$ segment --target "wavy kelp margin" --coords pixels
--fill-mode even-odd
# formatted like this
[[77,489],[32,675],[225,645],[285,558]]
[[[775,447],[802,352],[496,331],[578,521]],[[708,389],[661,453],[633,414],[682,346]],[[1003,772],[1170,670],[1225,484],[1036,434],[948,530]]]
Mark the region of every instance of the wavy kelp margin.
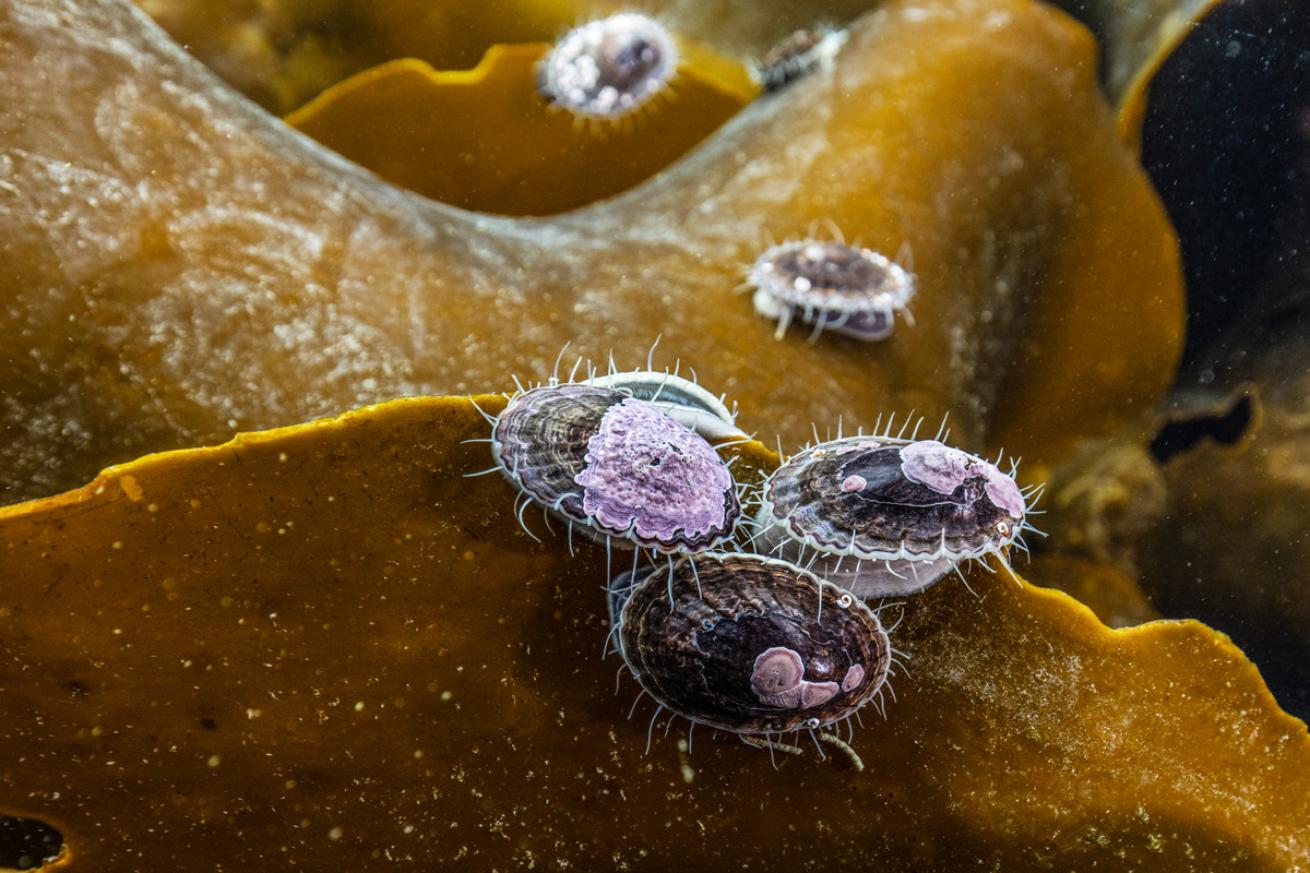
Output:
[[[633,683],[614,696],[614,659],[602,661],[604,552],[587,544],[576,557],[535,518],[540,544],[520,530],[507,482],[461,475],[486,466],[485,423],[468,399],[416,397],[206,448],[155,455],[108,470],[86,488],[0,510],[0,814],[45,820],[63,831],[68,850],[54,868],[102,871],[256,865],[269,869],[367,866],[384,857],[422,870],[461,859],[485,868],[524,864],[664,870],[673,856],[694,867],[975,869],[980,861],[1008,869],[1285,870],[1310,861],[1310,734],[1276,707],[1253,666],[1222,636],[1195,622],[1158,622],[1111,632],[1069,596],[984,573],[969,578],[977,597],[948,581],[909,601],[895,639],[914,659],[886,721],[868,718],[854,741],[869,768],[861,774],[809,756],[770,767],[767,755],[700,732],[688,756],[657,719],[651,754],[644,755],[650,706],[626,720]],[[777,460],[756,443],[741,447],[744,465],[759,473]],[[489,411],[500,409],[500,397],[476,398]]]
[[684,61],[674,81],[674,96],[663,95],[635,116],[619,123],[583,122],[537,96],[537,66],[550,47],[544,44],[494,45],[474,69],[442,72],[415,58],[389,61],[338,83],[286,117],[287,123],[392,183],[445,204],[502,215],[547,215],[576,208],[634,187],[694,147],[750,101],[756,90],[740,68],[734,80],[716,73],[731,66],[727,58],[711,58],[697,65],[710,51],[682,52]]

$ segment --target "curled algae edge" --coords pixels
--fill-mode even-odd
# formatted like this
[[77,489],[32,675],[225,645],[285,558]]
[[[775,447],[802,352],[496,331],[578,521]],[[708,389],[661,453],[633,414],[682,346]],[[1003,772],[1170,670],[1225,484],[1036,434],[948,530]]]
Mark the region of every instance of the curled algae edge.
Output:
[[[555,215],[625,192],[677,160],[748,105],[757,92],[740,66],[702,46],[687,51],[672,80],[672,96],[664,89],[621,118],[576,117],[536,94],[540,69],[552,46],[541,43],[490,46],[476,68],[443,71],[418,58],[387,61],[333,85],[284,118],[287,124],[396,185],[436,201],[479,212],[520,216]],[[463,120],[457,127],[447,123],[452,116]]]
[[[1038,755],[1059,754],[1061,748],[1049,749],[1041,745],[1062,742],[1070,743],[1063,749],[1065,760],[1075,765],[1086,764],[1093,768],[1093,774],[1083,773],[1083,778],[1093,778],[1092,786],[1084,785],[1079,791],[1092,793],[1095,803],[1101,796],[1098,790],[1112,793],[1116,786],[1108,783],[1124,777],[1108,772],[1095,781],[1095,768],[1105,765],[1097,750],[1084,747],[1105,741],[1104,732],[1114,733],[1122,721],[1137,722],[1141,728],[1142,719],[1160,719],[1172,714],[1167,709],[1162,712],[1153,709],[1162,699],[1178,704],[1178,720],[1187,721],[1187,730],[1196,732],[1191,736],[1196,748],[1154,749],[1149,745],[1169,742],[1168,724],[1165,725],[1165,737],[1134,731],[1133,737],[1144,745],[1130,746],[1122,752],[1127,761],[1134,755],[1150,760],[1153,755],[1168,757],[1172,753],[1198,756],[1197,761],[1213,762],[1211,772],[1189,768],[1184,771],[1204,777],[1200,788],[1180,787],[1178,791],[1202,791],[1202,798],[1184,794],[1151,795],[1155,799],[1155,804],[1163,807],[1166,820],[1169,813],[1197,819],[1192,824],[1204,823],[1207,829],[1217,829],[1221,843],[1227,837],[1256,856],[1282,852],[1281,861],[1310,856],[1310,847],[1298,845],[1297,838],[1287,836],[1296,833],[1295,824],[1288,830],[1272,827],[1282,834],[1280,837],[1263,831],[1244,831],[1240,813],[1214,809],[1233,792],[1243,809],[1253,806],[1268,813],[1278,813],[1293,819],[1305,812],[1295,807],[1294,797],[1310,797],[1310,792],[1285,784],[1310,781],[1310,734],[1306,733],[1305,724],[1282,712],[1261,680],[1257,668],[1229,641],[1229,638],[1195,621],[1159,621],[1127,629],[1107,629],[1084,604],[1059,591],[1033,586],[1031,583],[1016,584],[1005,576],[998,576],[988,583],[988,578],[974,573],[974,583],[988,583],[992,587],[981,590],[981,600],[967,597],[961,590],[943,597],[940,593],[930,599],[931,607],[916,614],[910,624],[936,621],[952,622],[951,615],[941,618],[941,614],[963,609],[981,612],[977,620],[966,629],[974,632],[972,642],[994,643],[995,645],[975,645],[960,653],[961,665],[954,668],[940,659],[934,659],[934,649],[971,642],[968,637],[960,637],[960,631],[935,634],[930,630],[918,639],[917,657],[912,668],[913,678],[900,680],[901,701],[892,708],[887,723],[873,725],[868,730],[881,730],[891,754],[946,754],[942,749],[930,749],[922,753],[898,749],[900,745],[912,741],[917,747],[924,740],[906,735],[925,730],[920,722],[945,719],[946,733],[942,735],[962,734],[944,744],[957,750],[950,753],[958,757],[961,750],[989,751],[992,745],[1009,740],[1012,733],[1021,742],[1038,742]],[[223,465],[213,478],[219,495],[238,502],[243,489],[262,480],[246,477],[262,475],[259,470],[274,464],[270,459],[278,449],[284,449],[303,466],[298,472],[294,461],[287,470],[292,479],[281,479],[281,486],[271,476],[267,490],[256,487],[250,494],[252,508],[266,507],[278,494],[279,490],[293,496],[318,493],[314,480],[339,481],[321,468],[326,456],[318,452],[327,449],[329,452],[353,443],[355,451],[368,463],[348,460],[344,472],[358,473],[354,498],[368,497],[354,509],[348,509],[339,502],[337,511],[347,513],[346,522],[361,525],[357,539],[365,539],[370,526],[394,529],[397,533],[405,527],[405,513],[437,515],[432,504],[416,504],[404,495],[397,495],[387,488],[386,478],[375,475],[371,480],[368,469],[381,464],[384,472],[389,465],[397,468],[392,472],[402,478],[397,481],[417,478],[414,474],[419,464],[430,470],[427,455],[441,455],[441,475],[456,489],[464,488],[459,463],[476,456],[479,446],[464,446],[470,453],[461,456],[458,464],[451,465],[450,453],[460,450],[459,439],[479,431],[484,424],[473,404],[475,402],[487,411],[497,411],[504,399],[498,395],[479,396],[474,398],[410,397],[356,410],[333,418],[325,418],[309,423],[255,433],[246,433],[223,445],[155,454],[107,469],[94,481],[78,490],[0,509],[0,568],[6,560],[13,560],[14,541],[8,535],[25,522],[37,525],[43,549],[57,551],[57,540],[62,536],[70,539],[78,539],[75,530],[61,533],[64,523],[96,507],[77,509],[86,505],[99,503],[100,508],[120,500],[144,509],[162,478],[188,473],[201,475],[210,463]],[[998,654],[986,650],[1006,645],[1004,636],[991,639],[977,633],[980,626],[986,630],[989,616],[1001,625],[1020,622],[1022,634],[1015,645],[1027,645],[1026,640],[1033,639],[1027,652],[1016,652],[1017,658],[1010,661],[1002,660],[1002,664],[1020,668],[1028,665],[1028,659],[1041,671],[1068,669],[1061,666],[1066,658],[1075,661],[1088,655],[1079,653],[1088,650],[1091,656],[1104,656],[1108,660],[1128,659],[1135,654],[1138,658],[1160,657],[1159,666],[1162,678],[1159,686],[1150,682],[1151,674],[1140,661],[1128,666],[1142,676],[1142,682],[1124,690],[1115,686],[1113,675],[1105,681],[1109,684],[1103,691],[1086,694],[1084,689],[1067,689],[1065,685],[1053,689],[1058,696],[1053,701],[1039,696],[1028,702],[1059,708],[1066,705],[1087,706],[1086,715],[1077,716],[1090,722],[1087,736],[1075,736],[1066,742],[1057,734],[1056,739],[1043,740],[1040,729],[1014,718],[1010,708],[1023,702],[1005,698],[1016,693],[1026,698],[1030,691],[1027,674],[1011,681],[1008,688],[1004,675],[977,679],[978,684],[962,686],[958,684],[969,680],[952,679],[952,671],[970,674],[977,657],[987,664]],[[498,562],[508,562],[507,572],[512,574],[517,572],[548,572],[557,586],[573,581],[562,577],[571,572],[574,564],[552,563],[552,554],[563,560],[566,553],[564,541],[557,531],[553,542],[549,540],[546,546],[532,546],[513,526],[512,514],[507,511],[512,489],[502,483],[494,486],[475,486],[486,490],[503,489],[505,508],[497,511],[494,493],[488,503],[493,515],[498,513],[505,531],[514,531],[513,535],[496,531],[487,543]],[[190,561],[198,553],[201,565],[217,568],[201,572],[200,586],[194,578],[184,585],[188,598],[202,594],[213,595],[227,577],[236,572],[248,590],[247,576],[256,573],[230,556],[219,564],[208,563],[214,557],[213,547],[228,542],[231,546],[248,535],[236,527],[236,520],[226,519],[229,531],[220,530],[223,524],[204,528],[204,533],[196,528],[195,542],[186,529],[186,521],[179,532],[185,535],[182,542],[176,536],[159,540],[166,558],[170,547],[176,549],[175,560],[187,559],[183,566],[191,566]],[[569,729],[563,732],[545,710],[536,715],[530,705],[526,712],[517,711],[506,717],[508,720],[499,727],[496,724],[477,725],[476,728],[484,732],[467,737],[462,742],[486,741],[486,733],[505,733],[516,750],[517,744],[526,744],[525,753],[552,748],[556,742],[567,740]],[[768,779],[771,772],[749,750],[715,748],[722,744],[706,743],[710,748],[703,752],[698,744],[698,754],[691,759],[693,765],[711,767],[706,792],[729,788],[735,780]],[[1000,803],[1003,809],[1009,809],[1005,804],[1018,801],[1009,794],[1019,789],[1007,783],[1001,789],[1001,800],[965,800],[962,797],[953,802],[963,804],[964,810],[956,812],[981,832],[984,841],[989,833],[1003,845],[1003,834],[1015,839],[1013,834],[1008,834],[1006,821],[1011,813],[1003,813],[988,806]],[[377,604],[366,607],[378,618],[407,608],[416,612],[429,605],[438,610],[467,609],[477,604],[442,603],[442,594],[446,594],[446,600],[459,597],[450,586],[467,581],[452,578],[428,578],[416,587],[416,596],[422,599],[407,603],[404,600],[395,600],[384,608]],[[96,842],[95,836],[84,826],[58,815],[46,815],[40,801],[5,807],[4,813],[40,817],[64,828],[70,847],[66,856],[49,869],[69,869],[84,855],[88,863],[96,863],[95,847],[76,854],[79,840]],[[261,792],[262,770],[238,774],[230,790],[236,792],[225,801],[222,787],[208,789],[219,793],[217,800],[205,797],[207,784],[202,780],[191,786],[184,771],[175,774],[143,773],[142,778],[171,780],[200,804],[197,810],[207,808],[206,805],[223,805],[245,796],[244,791]],[[206,643],[202,645],[198,639],[191,644],[203,650],[212,640],[215,652],[226,660],[225,653],[231,651],[238,663],[232,670],[240,677],[242,655],[222,645],[225,633],[239,635],[235,638],[226,638],[226,642],[266,642],[262,637],[254,641],[247,636],[258,632],[252,626],[239,631],[232,631],[230,613],[226,625],[220,624],[222,613],[215,609],[212,617],[189,613],[188,622],[201,621]],[[641,755],[640,742],[613,736],[613,731],[617,726],[624,735],[636,732],[645,735],[644,719],[638,719],[639,725],[621,721],[627,708],[627,698],[603,698],[599,701],[596,723],[612,725],[610,741],[618,744],[616,755]],[[987,772],[990,768],[975,768],[965,762],[965,770],[933,772],[933,777],[946,779],[949,782],[947,789],[967,794],[976,789],[977,781],[1022,779],[1022,759],[1017,773],[1001,773],[1000,775]],[[558,681],[552,682],[548,673],[518,675],[516,681],[522,682],[518,695],[590,693],[586,674],[562,687]],[[265,765],[276,770],[283,754],[294,759],[299,754],[291,743],[301,745],[332,740],[331,728],[322,728],[324,739],[305,736],[317,728],[303,728],[296,737],[276,735],[264,740],[254,741],[272,744],[259,747],[270,753],[282,751]],[[889,781],[893,784],[921,785],[923,766],[933,761],[918,761],[918,767],[909,763],[903,768],[896,768],[896,760],[877,762],[871,769],[878,778],[871,785],[882,786]],[[347,589],[370,588],[369,572],[365,567],[353,572],[348,567],[334,585],[330,579],[314,580],[316,588],[322,581],[321,591],[326,598],[338,593],[343,582]],[[71,584],[88,587],[87,579],[110,566],[94,546],[80,554],[91,560],[80,572],[76,568],[77,561],[67,563],[68,554],[61,570],[74,569],[77,578]],[[876,816],[878,798],[860,791],[858,785],[849,785],[846,799],[835,799],[830,796],[822,802],[835,807],[858,812],[867,804]],[[368,777],[368,761],[358,763],[351,757],[349,760],[318,761],[319,781],[331,782],[329,777],[344,770],[346,776],[359,775],[363,767],[363,776]],[[747,464],[758,472],[776,464],[776,457],[757,443],[736,447]],[[128,597],[157,593],[156,586],[142,583],[143,569],[121,577],[124,581],[114,590],[113,597],[126,593]],[[459,744],[463,736],[473,729],[448,713],[439,722],[431,722],[426,731],[443,737],[442,731],[451,731],[449,739]],[[1273,767],[1273,763],[1257,760],[1228,745],[1243,740],[1266,743],[1266,756],[1282,758],[1276,772],[1266,773],[1266,767]],[[803,793],[816,790],[805,782],[837,778],[836,771],[815,767],[813,770],[791,770],[787,778],[796,781]],[[372,671],[378,667],[375,659],[389,657],[360,645],[361,655],[348,657],[346,665],[363,662],[354,666],[351,674],[374,675]],[[264,597],[297,596],[295,588],[303,580],[291,575],[283,591],[278,586],[258,587],[265,583],[255,583],[255,590],[261,602]],[[648,777],[659,783],[659,774],[663,772],[660,758],[654,761],[654,769],[625,771],[627,780],[635,782],[630,791],[646,791],[641,785]],[[576,594],[570,590],[565,602],[575,603],[580,611],[587,611],[587,594],[597,603],[604,598],[588,584],[579,584]],[[322,522],[326,535],[333,537],[333,549],[346,556],[352,555],[355,541],[340,542],[340,521],[335,529],[327,521]],[[10,608],[10,613],[18,619],[20,634],[16,640],[21,644],[27,640],[22,631],[40,636],[40,617],[28,620],[37,622],[22,626],[22,605],[16,610],[8,603],[0,604]],[[400,512],[386,513],[383,506],[373,509],[374,515],[367,514],[379,496],[369,493],[380,482],[383,490],[378,493],[396,501]],[[95,774],[54,777],[59,781],[67,780],[67,789],[72,795],[98,796],[95,791],[76,790],[79,779],[102,778]],[[515,653],[512,619],[506,633],[506,645],[510,646],[512,663],[526,670],[535,654],[526,659],[521,653]],[[1242,787],[1232,784],[1244,780],[1261,779],[1262,791],[1268,792],[1264,800],[1244,795]],[[1107,799],[1101,802],[1106,803],[1112,829],[1119,813],[1127,815],[1126,798]],[[293,541],[276,537],[269,541],[275,558],[280,543],[295,566],[299,566],[295,549],[302,547],[289,544]],[[448,642],[453,638],[452,648],[459,648],[459,631],[454,626],[438,630],[438,625],[428,632]],[[262,449],[262,458],[253,459],[253,466],[250,452],[240,466],[232,464],[236,449]],[[982,710],[980,713],[958,712],[958,703],[949,696],[953,691],[962,691],[969,706]],[[63,676],[72,661],[77,661],[77,655],[62,658],[48,667]],[[190,827],[193,815],[206,816],[186,806],[173,813]],[[402,446],[400,454],[382,455],[377,444],[379,438],[393,446],[399,444]],[[193,681],[221,685],[226,680],[215,673],[212,679],[201,679],[199,674],[187,674],[187,684]],[[962,738],[970,732],[979,730],[979,726],[969,721],[970,717],[987,719],[981,727],[983,735],[970,741]],[[17,729],[21,732],[21,721],[12,717],[0,719],[0,724],[11,728],[9,743],[13,743],[12,730]],[[371,740],[385,749],[396,742],[394,735],[381,735]],[[243,738],[240,745],[221,748],[225,756],[237,757],[247,742]],[[1105,703],[1101,698],[1120,699],[1125,709],[1101,710]],[[186,720],[167,722],[167,727],[183,732],[180,738],[186,743]],[[418,446],[412,434],[407,433],[407,429],[429,435],[431,444]],[[462,664],[481,657],[475,650],[462,655],[455,651],[456,660]],[[868,752],[881,746],[875,738],[865,738],[863,753],[867,760]],[[462,495],[459,507],[479,507],[476,497]],[[332,615],[331,608],[326,613],[316,611],[314,602],[298,605],[323,618]],[[450,517],[439,522],[443,525],[448,522],[459,526],[459,508],[449,512]],[[46,729],[50,736],[59,736],[58,718],[53,718]],[[1080,676],[1076,671],[1068,678],[1097,684],[1098,676]],[[1226,788],[1218,794],[1210,787],[1211,780],[1219,776]],[[743,769],[720,777],[713,776],[715,769],[736,767]],[[586,580],[594,567],[585,558],[582,560],[584,571],[578,578]],[[587,636],[604,637],[602,627],[583,628]],[[405,710],[405,719],[412,721],[422,717],[412,706]],[[130,637],[147,626],[144,618],[141,626],[134,628],[129,623],[124,631]],[[344,737],[336,737],[337,741],[355,739],[360,728],[351,728]],[[132,698],[125,702],[129,711],[138,711],[141,700]],[[324,798],[321,803],[330,809],[332,804],[350,804],[340,799]],[[783,789],[772,783],[759,790],[772,791],[776,795],[785,794]],[[143,812],[141,826],[144,828],[158,811]],[[140,715],[147,725],[142,731],[152,730],[148,725],[153,715],[147,710]],[[45,629],[57,630],[64,615],[55,618]],[[480,616],[476,612],[469,614],[480,618],[485,625],[491,620],[485,613],[485,603]],[[561,748],[559,753],[565,756],[560,766],[570,768],[570,756]],[[427,666],[427,676],[437,671],[439,658]],[[603,757],[603,748],[590,749],[597,762]],[[140,617],[141,613],[135,612],[133,609],[115,604],[115,608]],[[465,760],[467,755],[461,752],[453,759],[452,767]],[[401,664],[389,664],[391,671],[407,669],[403,658]],[[611,676],[612,663],[601,664],[601,672]],[[30,778],[21,787],[31,790],[39,788]],[[1125,739],[1111,741],[1111,752],[1127,741]],[[345,499],[351,499],[346,492],[352,489],[347,483],[339,494]],[[1158,781],[1168,782],[1178,774],[1168,772]],[[158,547],[155,543],[146,544],[145,557]],[[1268,779],[1283,780],[1271,788],[1264,787]],[[127,734],[119,743],[129,746],[134,738]],[[109,663],[111,674],[114,669],[131,669],[120,664]],[[915,815],[937,815],[936,812],[909,810]],[[461,573],[448,564],[441,565],[447,573]],[[1224,718],[1219,725],[1212,723],[1208,719],[1214,715]],[[478,646],[477,637],[470,637],[468,643],[474,650]],[[122,654],[125,662],[145,655]],[[445,748],[442,739],[430,738],[426,744],[436,742],[442,748]],[[253,678],[254,685],[266,684],[270,679]],[[1055,667],[1044,666],[1044,660],[1053,656]],[[581,749],[583,760],[591,760],[591,756],[587,754],[589,747]],[[1002,730],[1001,738],[989,736],[988,731]],[[292,625],[297,620],[292,614],[282,619]],[[1028,786],[1020,793],[1029,798],[1033,786]],[[22,707],[22,697],[6,696]],[[316,808],[320,805],[314,799],[301,799]],[[547,701],[539,701],[543,710],[554,706]],[[244,613],[254,621],[260,617],[248,610]],[[1186,829],[1177,822],[1169,820],[1166,825]],[[114,586],[113,571],[107,572],[110,586]],[[935,692],[944,699],[934,702],[930,695]],[[284,693],[295,693],[274,680]],[[860,734],[856,735],[856,750],[861,750]],[[422,484],[415,486],[419,493],[428,493]],[[304,447],[316,450],[310,452],[291,452]],[[303,537],[310,532],[297,527],[297,533]],[[464,695],[467,692],[456,683],[457,694]],[[225,479],[231,484],[231,490],[222,490]],[[492,580],[476,579],[480,585],[491,584]],[[1127,697],[1115,698],[1115,692],[1122,690]],[[513,606],[503,606],[513,619]],[[367,696],[366,690],[345,692]],[[503,786],[498,789],[512,794],[514,789]],[[398,775],[397,782],[403,787],[405,776]],[[12,692],[20,683],[8,681]],[[330,751],[320,750],[317,754],[331,757]],[[1059,807],[1063,800],[1052,799],[1053,806]],[[425,559],[421,553],[414,560],[421,564]],[[194,603],[201,610],[208,608],[200,601]],[[1054,719],[1074,713],[1054,713]],[[237,518],[246,518],[245,511],[237,511]],[[995,634],[1004,634],[1004,627],[995,628]],[[540,604],[529,603],[526,608],[536,609]],[[932,795],[925,795],[925,803],[932,803]],[[107,864],[104,869],[119,869],[114,864]],[[1195,713],[1197,707],[1202,707],[1203,717]],[[398,753],[409,750],[407,746],[399,746]],[[56,682],[59,676],[41,677]],[[1281,738],[1275,740],[1269,734],[1280,733]],[[1143,779],[1148,775],[1145,771],[1136,771]],[[347,590],[343,596],[360,596]],[[952,605],[952,599],[963,601],[961,605]],[[1060,815],[1072,814],[1077,820],[1077,807],[1073,813],[1060,813]],[[497,705],[495,701],[483,704],[494,708]],[[180,718],[187,710],[181,709],[176,715]],[[288,605],[288,614],[298,607]],[[993,680],[999,680],[999,687],[993,688]],[[373,731],[395,730],[373,727]],[[386,593],[394,594],[396,589],[385,589]],[[210,824],[222,831],[222,824]],[[61,741],[78,747],[72,740]],[[221,511],[214,519],[226,517]],[[484,633],[496,634],[494,627]],[[585,732],[586,724],[573,730],[581,730]],[[137,518],[149,517],[143,511]],[[42,518],[44,515],[54,515],[50,520]],[[236,737],[229,737],[228,742],[235,743]],[[109,646],[115,645],[113,638],[109,638]],[[1032,749],[1019,753],[1031,755]],[[86,632],[92,634],[97,630],[95,627]],[[580,686],[569,691],[568,685]],[[481,511],[476,508],[471,511],[475,515]],[[135,561],[129,551],[128,561]],[[414,453],[407,459],[405,451]],[[1002,698],[990,696],[1000,692]],[[50,741],[44,734],[42,743]],[[333,663],[339,658],[328,656]],[[943,760],[937,766],[948,766]],[[95,524],[91,519],[82,524]],[[447,617],[457,622],[458,616]],[[390,717],[400,722],[399,715]],[[1249,837],[1244,844],[1239,838]],[[1183,659],[1179,661],[1179,652],[1182,651]],[[316,445],[311,440],[324,441]],[[368,549],[367,545],[360,545],[360,549]],[[550,567],[557,567],[558,571],[550,571]],[[1267,869],[1256,865],[1252,869]],[[373,621],[361,622],[371,626]],[[848,827],[858,829],[852,822]],[[932,590],[939,592],[943,585]],[[317,514],[306,516],[312,520]],[[78,541],[85,544],[85,536]],[[21,645],[17,653],[21,659]],[[1237,724],[1228,724],[1237,718]],[[436,543],[431,547],[440,550]],[[63,705],[56,701],[52,706]],[[108,725],[114,714],[111,711]],[[264,758],[255,758],[256,761],[264,761]],[[1177,688],[1177,684],[1181,682],[1182,689]],[[480,703],[470,701],[475,707]],[[241,727],[237,727],[237,733],[241,733]],[[543,747],[533,743],[545,743]],[[1063,818],[1057,818],[1057,822],[1063,822]],[[383,679],[383,685],[387,684],[387,680]]]
[[[287,124],[298,128],[326,106],[345,94],[401,71],[422,75],[438,88],[457,87],[478,88],[502,68],[537,64],[550,48],[550,43],[502,43],[489,46],[475,66],[467,69],[439,69],[423,59],[408,57],[386,61],[356,73],[330,86],[284,117]],[[725,59],[714,55],[707,49],[700,47],[693,50],[679,73],[745,103],[754,98],[758,90],[742,72],[735,75]]]
[[1140,159],[1142,143],[1142,131],[1152,81],[1165,62],[1201,23],[1205,16],[1218,7],[1223,0],[1201,0],[1188,9],[1165,17],[1156,35],[1156,41],[1149,55],[1141,60],[1134,75],[1126,85],[1117,105],[1116,126],[1121,139]]

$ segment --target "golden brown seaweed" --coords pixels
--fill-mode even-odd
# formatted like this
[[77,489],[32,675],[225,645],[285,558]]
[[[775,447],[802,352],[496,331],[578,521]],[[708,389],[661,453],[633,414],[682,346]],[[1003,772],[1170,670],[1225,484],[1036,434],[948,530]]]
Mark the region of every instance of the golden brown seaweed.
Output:
[[[852,742],[868,767],[862,774],[808,752],[772,767],[767,753],[697,730],[689,754],[678,750],[687,725],[655,719],[648,701],[627,718],[636,685],[615,679],[616,659],[602,660],[605,551],[581,542],[577,559],[535,512],[526,517],[543,544],[519,530],[512,488],[498,476],[461,477],[487,465],[486,425],[469,400],[418,397],[209,448],[145,457],[70,493],[0,511],[0,604],[5,655],[0,666],[0,814],[30,816],[59,826],[69,845],[66,870],[371,867],[388,859],[412,870],[452,864],[665,870],[672,857],[691,868],[978,869],[1284,870],[1310,860],[1310,739],[1303,724],[1280,712],[1251,664],[1221,635],[1193,622],[1162,622],[1111,632],[1071,598],[997,574],[945,582],[908,601],[893,641],[913,659],[885,721],[870,711]],[[741,447],[748,464],[767,469],[774,460],[757,445]],[[500,398],[478,397],[492,413]]]
[[[632,366],[662,334],[661,367],[679,356],[715,391],[727,391],[766,440],[776,433],[792,448],[817,426],[871,422],[881,413],[951,416],[956,440],[971,449],[1020,453],[1035,480],[1080,437],[1114,433],[1154,403],[1169,382],[1181,339],[1182,303],[1175,239],[1144,176],[1118,141],[1094,82],[1094,45],[1086,31],[1061,14],[1027,0],[892,2],[857,23],[833,70],[754,103],[688,155],[636,189],[600,204],[546,220],[506,220],[444,207],[380,183],[241,100],[121,2],[59,1],[59,17],[34,0],[9,0],[11,37],[31,50],[0,55],[7,212],[0,213],[9,268],[0,279],[0,334],[12,339],[13,353],[1,359],[0,501],[56,491],[90,478],[104,464],[154,450],[221,441],[235,432],[290,423],[403,394],[466,391],[546,376],[560,348]],[[772,339],[772,328],[734,288],[768,237],[797,236],[822,219],[890,255],[909,244],[921,283],[911,326],[875,348],[835,337]]]
[[[498,43],[552,41],[580,21],[617,11],[612,3],[589,0],[488,0],[476,3],[433,3],[428,0],[138,0],[138,5],[151,15],[171,36],[231,84],[272,111],[283,114],[299,106],[330,85],[364,69],[400,58],[417,58],[439,69],[472,68],[489,48]],[[738,0],[710,0],[689,4],[680,0],[643,0],[640,10],[661,20],[668,28],[743,57],[758,57],[793,30],[819,23],[840,25],[876,5],[870,0],[795,0],[743,3]]]
[[438,201],[471,210],[508,215],[545,215],[566,211],[626,190],[650,177],[696,145],[749,102],[755,91],[741,69],[736,81],[717,79],[706,67],[684,63],[673,85],[674,91],[634,117],[610,124],[583,121],[543,100],[536,92],[536,67],[547,47],[540,44],[493,47],[474,70],[441,73],[416,58],[394,61],[372,68],[336,85],[286,118],[288,123],[392,183]]

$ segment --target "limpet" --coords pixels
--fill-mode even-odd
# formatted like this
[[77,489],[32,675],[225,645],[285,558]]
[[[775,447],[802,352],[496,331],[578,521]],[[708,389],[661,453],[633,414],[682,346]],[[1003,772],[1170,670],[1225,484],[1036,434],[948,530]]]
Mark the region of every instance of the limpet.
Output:
[[766,93],[776,92],[795,81],[830,65],[849,37],[845,30],[819,26],[797,30],[772,47],[760,60],[750,65],[750,73]]
[[621,13],[586,23],[566,33],[545,57],[538,68],[538,88],[543,98],[582,117],[597,119],[615,119],[635,111],[664,89],[676,71],[679,55],[675,40],[663,26],[649,17],[634,13]]
[[765,484],[755,522],[755,545],[763,553],[774,554],[805,565],[864,599],[915,593],[929,586],[962,561],[994,555],[1004,564],[1004,552],[1026,529],[1027,497],[1012,477],[992,463],[936,440],[902,439],[886,435],[844,437],[809,447],[779,465]]
[[556,383],[549,384],[517,393],[494,421],[491,448],[497,467],[521,491],[520,522],[528,501],[534,501],[568,524],[570,538],[575,527],[592,539],[667,553],[707,549],[731,537],[740,515],[737,487],[725,462],[703,437],[670,417],[656,405],[611,388],[583,383]]
[[793,319],[813,326],[813,337],[826,330],[866,341],[882,340],[891,334],[897,312],[908,316],[908,305],[917,290],[914,276],[903,267],[876,251],[839,242],[811,238],[774,245],[763,252],[748,272],[747,287],[754,287],[753,303],[758,313],[779,323],[774,337],[781,339]]
[[787,562],[746,553],[709,553],[677,559],[667,574],[660,570],[621,574],[610,583],[610,615],[619,653],[645,693],[653,697],[660,707],[698,724],[743,735],[774,735],[806,729],[817,730],[846,720],[881,692],[893,657],[890,641],[875,612],[837,586]]

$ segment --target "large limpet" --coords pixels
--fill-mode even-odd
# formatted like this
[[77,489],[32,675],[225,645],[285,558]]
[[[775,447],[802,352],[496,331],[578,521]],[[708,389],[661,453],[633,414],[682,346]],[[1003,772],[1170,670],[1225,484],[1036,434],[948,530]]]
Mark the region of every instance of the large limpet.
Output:
[[809,566],[812,559],[815,571],[865,599],[913,593],[932,585],[959,562],[995,554],[1004,560],[1003,552],[1025,529],[1026,498],[1014,480],[994,464],[938,441],[855,435],[809,447],[782,464],[766,482],[756,520],[756,548]]
[[498,467],[522,493],[568,523],[592,539],[667,552],[708,549],[731,536],[740,512],[735,483],[724,461],[704,438],[667,415],[656,405],[608,387],[564,382],[531,389],[514,396],[495,421],[491,445]]
[[825,727],[844,720],[875,698],[885,682],[891,661],[890,641],[875,612],[843,589],[789,563],[752,554],[718,553],[680,558],[667,573],[662,569],[618,575],[610,584],[610,613],[621,656],[641,687],[663,708],[699,724],[744,735],[766,735]]

